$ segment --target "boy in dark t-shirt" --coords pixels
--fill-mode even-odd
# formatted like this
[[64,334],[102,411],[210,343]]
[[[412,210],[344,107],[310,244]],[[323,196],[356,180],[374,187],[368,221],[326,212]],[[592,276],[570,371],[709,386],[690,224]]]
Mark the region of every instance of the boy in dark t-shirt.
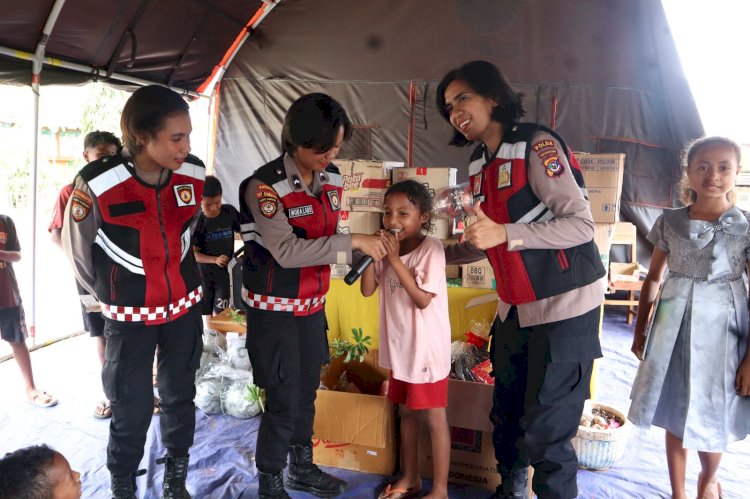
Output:
[[0,214],[0,338],[10,344],[15,359],[20,369],[25,386],[26,398],[27,402],[38,407],[50,407],[57,404],[57,399],[45,391],[36,389],[31,363],[30,354],[25,340],[28,336],[20,293],[12,264],[21,260],[21,250],[14,223],[10,216]]
[[227,267],[234,251],[234,243],[235,235],[240,233],[239,213],[232,205],[222,204],[222,185],[215,176],[206,176],[203,194],[201,201],[201,211],[192,239],[192,243],[196,260],[200,271],[204,297],[201,303],[204,319],[219,313],[229,306],[230,288],[230,278]]

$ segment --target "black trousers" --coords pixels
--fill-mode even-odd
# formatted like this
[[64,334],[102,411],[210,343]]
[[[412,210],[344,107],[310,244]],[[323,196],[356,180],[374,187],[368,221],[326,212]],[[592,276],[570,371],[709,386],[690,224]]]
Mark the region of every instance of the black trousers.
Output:
[[112,412],[107,458],[107,467],[113,475],[122,475],[136,472],[143,455],[147,431],[152,420],[153,398],[152,369],[155,350],[159,346],[157,375],[161,400],[161,415],[159,419],[162,444],[167,449],[187,450],[193,443],[195,424],[195,373],[199,365],[202,348],[202,319],[199,306],[192,306],[186,314],[170,322],[159,325],[136,324],[105,319],[104,333],[107,340],[102,378],[105,394],[111,400]]
[[292,313],[267,311],[247,307],[247,325],[246,345],[252,365],[255,384],[266,390],[266,410],[262,415],[256,447],[256,465],[259,470],[268,473],[279,473],[286,465],[290,444],[308,444],[312,439],[316,392],[320,382],[320,367],[328,359],[328,350],[324,310],[308,316],[296,316]]
[[594,359],[602,356],[598,336],[600,306],[580,316],[556,322],[523,328],[519,324],[515,306],[503,323],[497,319],[493,325],[493,339],[491,345],[495,379],[494,397],[491,418],[494,424],[493,442],[501,473],[506,473],[532,465],[534,469],[533,488],[539,498],[571,499],[577,496],[577,459],[570,441],[576,434],[584,402],[590,395],[589,388]]

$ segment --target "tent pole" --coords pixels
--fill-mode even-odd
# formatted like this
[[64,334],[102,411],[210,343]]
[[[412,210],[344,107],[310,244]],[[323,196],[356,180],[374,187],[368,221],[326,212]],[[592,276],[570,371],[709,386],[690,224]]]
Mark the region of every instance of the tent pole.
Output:
[[[97,79],[101,81],[110,79],[134,84],[143,86],[156,84],[164,86],[163,84],[119,73],[113,73],[109,79],[104,70],[80,64],[60,60],[55,58],[47,57],[42,57],[41,62],[45,64],[91,75],[93,79]],[[35,62],[35,54],[0,46],[0,55],[3,55],[18,59]],[[178,87],[167,87],[184,96],[194,98],[208,98],[209,95],[196,92]]]
[[282,0],[262,0],[264,3],[256,12],[245,27],[241,31],[220,62],[214,69],[211,75],[198,88],[198,92],[209,94],[213,94],[216,87],[221,81],[228,67],[247,39],[251,35],[251,31],[255,29],[264,19]]
[[32,227],[31,292],[30,334],[32,338],[32,344],[36,344],[36,278],[37,244],[37,197],[38,175],[38,152],[39,118],[40,82],[43,60],[47,42],[61,10],[66,0],[56,0],[47,18],[35,51],[32,61],[32,69],[31,86],[33,94],[34,103],[32,165],[31,170],[31,185]]

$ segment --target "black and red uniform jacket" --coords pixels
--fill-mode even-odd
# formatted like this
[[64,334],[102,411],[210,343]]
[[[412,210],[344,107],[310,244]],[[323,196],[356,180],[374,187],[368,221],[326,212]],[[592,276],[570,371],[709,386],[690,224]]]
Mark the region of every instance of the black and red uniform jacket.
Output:
[[[187,312],[188,308],[200,301],[202,294],[200,278],[191,245],[191,226],[197,215],[205,178],[205,167],[199,159],[190,154],[178,171],[169,171],[166,183],[160,186],[146,184],[137,177],[129,160],[118,155],[91,163],[80,171],[69,207],[72,219],[65,222],[71,225],[70,230],[97,231],[83,239],[94,237],[90,247],[94,277],[93,290],[102,305],[102,314],[112,320],[158,324],[173,320]],[[87,214],[99,221],[98,228],[86,226],[87,201],[95,213]],[[87,189],[92,196],[87,200]]]
[[299,316],[309,315],[322,309],[330,283],[330,268],[329,264],[289,268],[282,267],[265,247],[259,234],[252,229],[254,222],[253,216],[245,200],[245,193],[251,180],[256,179],[272,188],[276,193],[296,237],[303,239],[314,239],[336,234],[340,211],[342,188],[341,178],[337,168],[331,164],[326,170],[328,182],[322,184],[320,196],[313,196],[302,190],[295,190],[290,185],[282,156],[259,168],[253,175],[242,182],[239,191],[241,221],[243,226],[242,235],[245,244],[243,272],[243,298],[247,306],[267,310],[290,311]]
[[[576,159],[563,139],[555,132],[541,125],[529,123],[516,124],[506,133],[496,156],[487,162],[484,144],[477,147],[471,156],[470,171],[470,180],[475,199],[482,199],[482,209],[489,218],[498,224],[543,222],[553,219],[554,215],[535,195],[528,182],[528,162],[532,139],[535,133],[542,131],[550,134],[561,143],[578,186],[585,192],[583,177]],[[560,294],[592,283],[606,274],[597,249],[593,240],[580,245],[563,249],[526,249],[522,251],[509,251],[506,243],[486,250],[489,261],[496,273],[497,293],[505,303],[514,304],[528,303]],[[548,165],[549,171],[554,171],[555,165]]]

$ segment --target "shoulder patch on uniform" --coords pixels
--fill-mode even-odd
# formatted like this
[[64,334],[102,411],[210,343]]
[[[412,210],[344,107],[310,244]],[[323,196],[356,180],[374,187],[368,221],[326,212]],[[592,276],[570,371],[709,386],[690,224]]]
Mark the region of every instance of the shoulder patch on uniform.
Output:
[[256,196],[258,200],[260,212],[267,218],[271,218],[277,213],[279,199],[275,190],[267,184],[262,184],[257,187]]
[[196,201],[192,184],[182,184],[173,186],[178,207],[194,206],[196,205]]
[[334,212],[340,210],[340,199],[337,190],[328,190],[327,194],[331,208]]
[[75,189],[71,196],[71,215],[75,222],[81,222],[87,217],[91,210],[92,204],[93,203],[91,197],[79,189]]
[[564,173],[564,169],[563,165],[559,161],[559,157],[555,154],[542,159],[542,162],[545,169],[545,173],[551,178],[560,176]]

